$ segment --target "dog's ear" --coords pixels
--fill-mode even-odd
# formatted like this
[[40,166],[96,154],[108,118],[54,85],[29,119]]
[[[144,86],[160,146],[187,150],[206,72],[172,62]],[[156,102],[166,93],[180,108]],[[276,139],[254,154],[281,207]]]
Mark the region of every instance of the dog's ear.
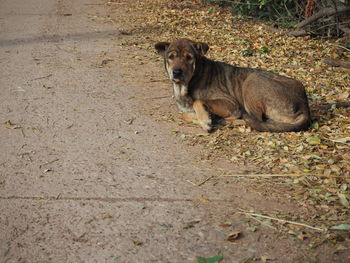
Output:
[[207,52],[209,49],[209,48],[208,44],[207,44],[203,42],[196,42],[194,45],[197,50],[200,54],[204,56]]
[[164,55],[165,52],[168,48],[170,44],[169,42],[157,42],[159,43],[155,44],[155,49],[157,50],[158,54],[163,55]]

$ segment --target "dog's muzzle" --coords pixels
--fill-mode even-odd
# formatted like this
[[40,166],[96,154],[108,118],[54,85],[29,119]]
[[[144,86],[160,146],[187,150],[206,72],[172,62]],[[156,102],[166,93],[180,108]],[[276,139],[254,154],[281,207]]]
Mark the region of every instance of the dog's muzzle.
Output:
[[183,80],[183,73],[182,69],[174,69],[172,72],[172,77],[174,81],[179,82],[182,80]]

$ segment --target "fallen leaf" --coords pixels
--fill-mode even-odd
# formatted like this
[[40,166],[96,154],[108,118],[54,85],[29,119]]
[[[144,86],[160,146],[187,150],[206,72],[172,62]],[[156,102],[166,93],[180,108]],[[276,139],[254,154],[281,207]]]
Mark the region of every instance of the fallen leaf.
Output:
[[313,145],[318,145],[322,142],[321,141],[320,137],[316,135],[317,136],[310,137],[306,139],[308,140],[306,140],[308,144]]
[[255,226],[250,226],[252,227],[247,227],[247,230],[251,232],[255,232],[257,229],[257,227]]
[[346,191],[348,189],[348,185],[346,184],[342,184],[340,188],[342,191]]
[[323,158],[317,155],[311,155],[310,158],[315,159],[321,160]]
[[298,234],[297,237],[298,239],[303,240],[307,239],[307,235],[306,234],[302,232],[303,233]]
[[348,224],[341,224],[334,226],[330,227],[330,230],[339,230],[350,231],[350,225]]
[[135,240],[132,241],[135,246],[139,246],[143,245],[143,242]]
[[338,196],[340,200],[340,203],[347,208],[349,208],[349,202],[345,194],[339,193],[338,192]]
[[263,263],[267,263],[266,262],[274,260],[274,258],[267,256],[261,256],[261,258],[260,258]]
[[202,196],[201,196],[197,199],[200,201],[205,203],[209,202],[209,199],[206,198]]
[[229,233],[227,240],[231,242],[233,242],[237,240],[240,236],[241,235],[241,231],[233,231]]
[[222,261],[223,257],[220,251],[219,253],[218,251],[217,255],[214,256],[209,258],[199,257],[197,257],[197,263],[218,263]]
[[348,98],[349,96],[349,92],[344,92],[338,95],[338,100],[344,100]]
[[134,120],[136,120],[136,117],[134,117],[124,120],[124,122],[130,125],[133,124]]
[[191,221],[185,224],[185,227],[184,225],[183,229],[187,229],[194,228],[194,225],[199,223],[201,221],[199,220],[195,220]]

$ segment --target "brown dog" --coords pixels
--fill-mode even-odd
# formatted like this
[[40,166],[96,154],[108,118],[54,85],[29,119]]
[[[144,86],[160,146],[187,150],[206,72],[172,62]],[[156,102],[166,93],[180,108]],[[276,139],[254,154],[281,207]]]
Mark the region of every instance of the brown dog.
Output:
[[307,97],[303,85],[299,81],[262,70],[256,69],[236,67],[228,64],[211,60],[204,56],[210,47],[205,43],[193,41],[183,38],[170,43],[166,42],[160,42],[155,45],[157,52],[164,56],[164,62],[166,70],[173,83],[174,95],[180,111],[184,113],[185,120],[193,117],[197,118],[203,129],[209,132],[212,128],[211,113],[224,118],[233,117],[237,119],[241,118],[254,129],[260,131],[282,132],[306,130],[310,124],[310,114]]

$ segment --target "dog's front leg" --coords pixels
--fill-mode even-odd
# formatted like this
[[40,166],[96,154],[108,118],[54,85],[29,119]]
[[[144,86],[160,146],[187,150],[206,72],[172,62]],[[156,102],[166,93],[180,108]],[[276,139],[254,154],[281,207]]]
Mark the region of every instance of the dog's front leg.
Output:
[[194,112],[193,105],[193,99],[191,97],[187,96],[182,96],[184,97],[176,98],[176,101],[180,112],[185,113],[192,113]]
[[193,108],[196,114],[197,119],[202,127],[202,128],[208,132],[210,132],[212,129],[212,120],[211,120],[209,112],[207,110],[205,105],[203,101],[199,100],[195,100],[193,104]]
[[229,101],[224,99],[216,99],[214,100],[209,100],[205,101],[205,105],[206,105],[208,111],[214,114],[223,118],[224,118],[226,123],[230,123],[236,125],[241,125],[245,123],[245,121],[241,120],[242,112],[237,102],[233,100]]

